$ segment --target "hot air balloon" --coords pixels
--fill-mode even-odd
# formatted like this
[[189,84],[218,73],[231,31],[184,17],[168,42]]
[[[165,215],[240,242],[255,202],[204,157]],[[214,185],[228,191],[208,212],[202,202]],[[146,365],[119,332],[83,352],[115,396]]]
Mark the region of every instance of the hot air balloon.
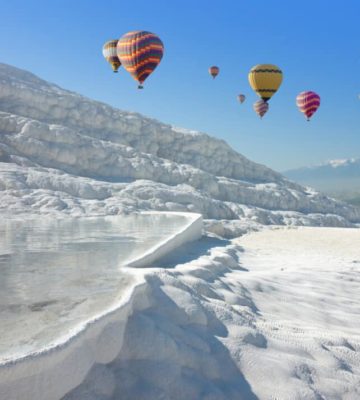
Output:
[[144,31],[133,31],[127,33],[120,38],[117,45],[117,54],[120,61],[124,67],[139,84],[138,88],[143,89],[142,85],[149,75],[153,72],[160,62],[163,56],[164,51],[164,47],[162,42],[158,36],[150,32]]
[[245,95],[241,94],[237,96],[238,101],[241,103],[243,103],[245,101],[246,97]]
[[253,67],[250,71],[248,77],[250,85],[255,92],[266,102],[274,95],[280,86],[282,82],[283,77],[282,72],[277,66],[269,64],[260,64]]
[[268,110],[269,108],[269,104],[263,100],[262,99],[257,101],[256,101],[253,106],[254,109],[257,114],[262,118]]
[[211,66],[209,69],[209,73],[213,78],[214,80],[215,78],[219,73],[219,67],[215,66]]
[[309,121],[311,117],[317,110],[320,105],[320,96],[314,92],[310,91],[304,91],[299,94],[296,99],[296,102],[299,109],[306,116],[308,121]]
[[107,61],[111,64],[114,73],[115,72],[116,73],[121,65],[121,63],[117,55],[117,45],[118,41],[117,39],[115,40],[111,40],[105,43],[102,50],[103,55]]

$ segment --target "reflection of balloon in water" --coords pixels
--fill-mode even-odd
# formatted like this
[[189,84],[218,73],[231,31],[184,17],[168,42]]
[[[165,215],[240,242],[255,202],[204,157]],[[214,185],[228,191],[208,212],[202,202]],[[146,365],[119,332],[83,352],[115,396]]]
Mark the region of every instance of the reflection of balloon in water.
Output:
[[255,92],[266,102],[274,95],[280,86],[282,82],[283,77],[282,72],[277,66],[269,64],[260,64],[253,67],[250,71],[248,77],[250,85]]
[[242,103],[245,101],[246,97],[245,95],[241,94],[237,96],[239,102]]
[[105,58],[111,65],[114,72],[118,72],[118,68],[120,67],[121,63],[117,55],[117,45],[118,41],[117,39],[115,40],[111,40],[105,43],[102,50],[103,55]]
[[314,92],[310,91],[304,91],[299,94],[296,99],[297,106],[298,106],[300,111],[306,116],[308,121],[309,121],[312,115],[316,112],[320,105],[320,96]]
[[209,69],[209,73],[215,80],[215,78],[219,73],[219,67],[215,66],[211,66]]
[[158,36],[150,32],[144,31],[133,31],[127,33],[119,39],[117,46],[117,52],[119,60],[127,71],[131,74],[133,78],[139,82],[139,88],[142,88],[142,84],[155,69],[161,61],[163,55],[164,49],[163,43]]
[[269,108],[269,104],[262,100],[259,100],[254,103],[253,107],[256,113],[262,118],[268,110]]

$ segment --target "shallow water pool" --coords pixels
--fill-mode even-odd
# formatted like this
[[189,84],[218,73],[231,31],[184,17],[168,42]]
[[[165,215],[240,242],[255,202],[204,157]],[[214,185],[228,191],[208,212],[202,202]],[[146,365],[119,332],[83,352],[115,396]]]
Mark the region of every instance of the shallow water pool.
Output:
[[130,216],[56,219],[40,217],[36,219],[22,221],[9,219],[0,222],[0,362],[19,357],[49,346],[60,336],[68,334],[78,326],[102,313],[108,308],[119,302],[125,291],[135,283],[134,276],[121,268],[131,259],[140,255],[186,226],[188,222],[185,216],[170,214],[138,214]]

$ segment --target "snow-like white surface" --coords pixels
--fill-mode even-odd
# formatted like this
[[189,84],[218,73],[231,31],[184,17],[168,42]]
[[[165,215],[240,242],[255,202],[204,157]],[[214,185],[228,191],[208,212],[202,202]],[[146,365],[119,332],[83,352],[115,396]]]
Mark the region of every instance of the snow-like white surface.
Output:
[[236,242],[243,247],[242,265],[249,270],[240,280],[243,288],[249,293],[256,308],[256,330],[262,339],[244,351],[239,364],[260,399],[270,398],[269,393],[275,398],[284,399],[360,399],[360,320],[359,316],[360,294],[359,290],[360,278],[360,230],[300,228],[297,230],[269,231],[243,237]]
[[[199,258],[192,262],[177,265],[175,269],[155,270],[145,275],[148,286],[145,298],[134,309],[125,332],[123,348],[112,364],[94,366],[83,383],[64,399],[168,399],[346,399],[356,400],[360,394],[360,335],[359,304],[360,230],[313,228],[300,228],[260,232],[245,236],[230,243],[213,238],[204,239],[202,250],[199,246],[191,248]],[[184,258],[184,253],[180,251],[167,260],[162,260],[162,266],[177,264]],[[208,247],[212,247],[209,255],[201,255]],[[104,393],[112,387],[111,393]]]
[[360,323],[358,318],[360,249],[360,231],[355,229],[309,228],[283,228],[250,234],[232,242],[214,237],[204,237],[198,244],[188,244],[161,260],[156,269],[135,269],[138,285],[120,308],[90,325],[83,335],[49,353],[6,367],[0,367],[0,398],[15,399],[111,400],[200,399],[229,400],[250,399],[337,399],[354,400],[359,397],[360,377]]
[[328,163],[330,165],[335,168],[336,168],[349,165],[350,164],[355,164],[353,163],[360,161],[353,158],[349,158],[351,159],[339,159],[329,160]]
[[235,236],[244,223],[265,224],[340,226],[349,226],[360,221],[360,211],[348,205],[341,203],[291,182],[269,168],[252,162],[233,150],[223,141],[204,134],[173,127],[135,113],[120,111],[102,103],[96,102],[48,83],[27,72],[0,63],[0,189],[1,193],[0,214],[37,214],[104,215],[146,210],[194,212],[200,213],[208,220],[237,220],[239,225],[228,224],[227,234]]

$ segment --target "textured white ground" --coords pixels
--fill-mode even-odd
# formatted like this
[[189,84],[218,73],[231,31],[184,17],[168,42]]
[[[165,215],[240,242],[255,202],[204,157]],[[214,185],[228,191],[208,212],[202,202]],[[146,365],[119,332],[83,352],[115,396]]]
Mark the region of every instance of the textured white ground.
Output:
[[[191,247],[187,246],[161,262],[160,267],[168,267],[145,272],[146,291],[136,294],[133,309],[125,330],[123,346],[113,361],[106,365],[95,364],[81,385],[66,396],[65,400],[126,399],[148,400],[163,399],[260,399],[355,400],[360,398],[360,330],[359,306],[360,260],[360,231],[352,229],[309,228],[287,229],[280,228],[247,235],[231,242],[209,237]],[[182,264],[190,254],[196,260]]]
[[301,228],[296,230],[274,230],[246,236],[236,242],[245,249],[240,263],[249,270],[240,278],[241,284],[249,293],[257,309],[256,326],[259,335],[263,335],[264,340],[244,351],[240,358],[240,368],[254,388],[255,393],[262,399],[272,398],[287,399],[360,399],[360,230]]

